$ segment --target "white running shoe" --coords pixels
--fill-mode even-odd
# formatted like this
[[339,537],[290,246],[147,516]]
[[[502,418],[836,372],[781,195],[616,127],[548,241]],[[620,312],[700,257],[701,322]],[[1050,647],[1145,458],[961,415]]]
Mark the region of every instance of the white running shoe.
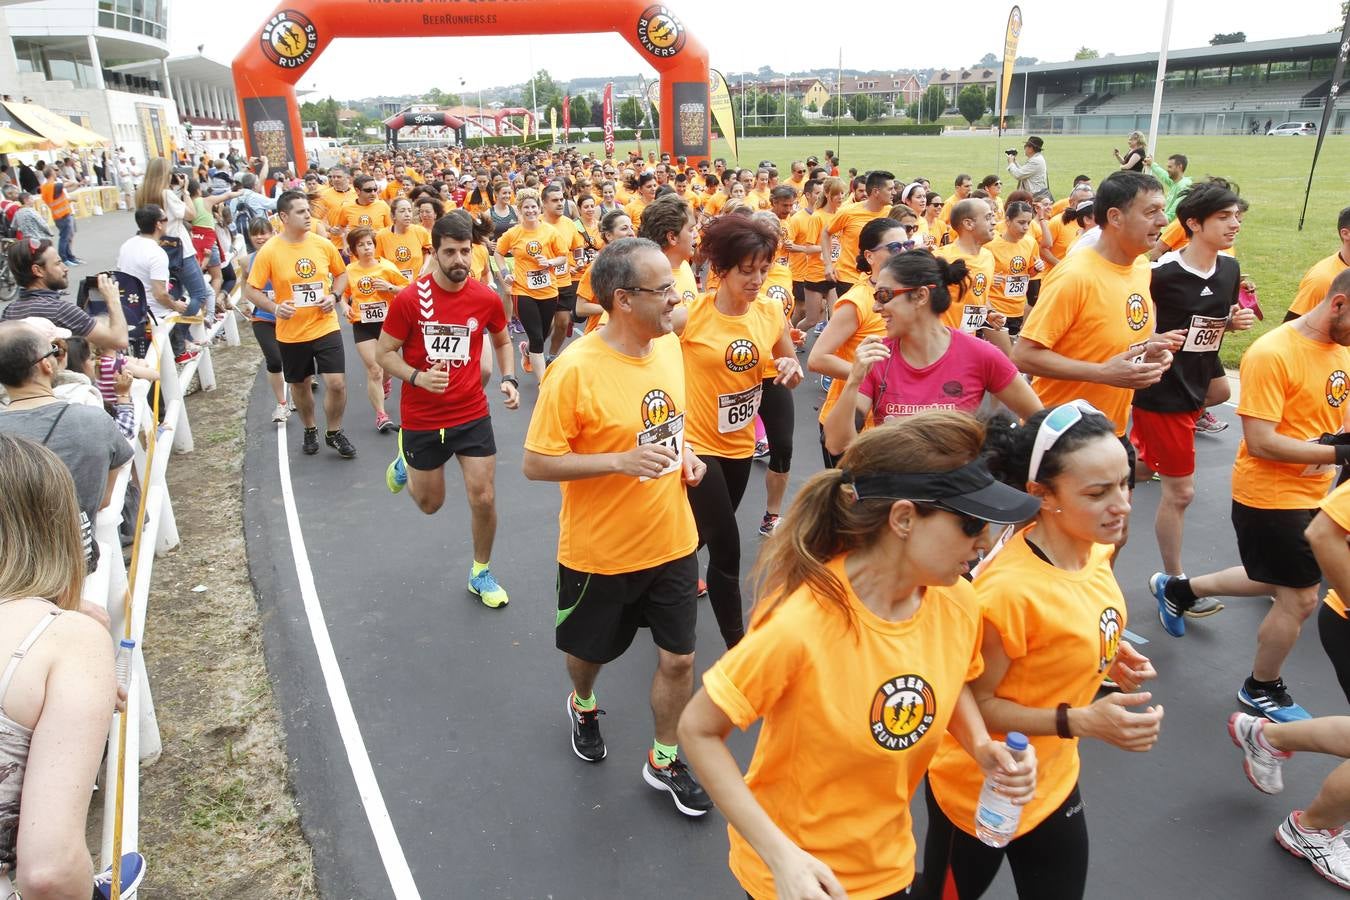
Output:
[[1342,829],[1330,830],[1309,830],[1298,824],[1297,819],[1302,814],[1302,810],[1295,810],[1279,825],[1275,833],[1276,841],[1293,855],[1307,860],[1318,873],[1328,880],[1343,888],[1350,889],[1350,846],[1346,843]]
[[272,418],[272,422],[277,423],[283,423],[287,421],[289,414],[286,404],[278,404],[275,408]]
[[1250,783],[1263,793],[1276,794],[1282,791],[1282,764],[1294,754],[1270,747],[1263,735],[1266,719],[1240,712],[1235,712],[1228,719],[1228,731],[1233,743],[1243,751],[1245,772]]

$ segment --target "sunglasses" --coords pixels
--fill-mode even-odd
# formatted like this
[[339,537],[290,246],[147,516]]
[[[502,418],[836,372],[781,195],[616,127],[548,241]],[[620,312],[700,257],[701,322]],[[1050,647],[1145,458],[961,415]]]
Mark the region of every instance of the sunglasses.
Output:
[[1085,414],[1103,414],[1086,400],[1076,399],[1053,409],[1046,415],[1038,428],[1030,460],[1028,475],[1028,482],[1036,482],[1044,455],[1051,450],[1060,438],[1083,418]]
[[977,537],[984,533],[988,526],[988,522],[939,503],[926,502],[915,502],[916,507],[932,510],[940,510],[956,516],[960,522],[959,527],[964,535],[972,538]]
[[60,356],[64,352],[64,348],[57,344],[53,343],[50,350],[46,353],[38,357],[31,365],[36,365],[46,359]]
[[905,287],[893,289],[882,287],[876,288],[873,293],[873,298],[876,305],[880,306],[884,306],[896,297],[919,290],[920,286],[914,287]]
[[[886,250],[892,254],[898,254],[910,250],[915,246],[915,242],[911,240],[902,242],[897,241],[893,241],[883,245]],[[901,226],[906,227],[908,231],[908,226]]]

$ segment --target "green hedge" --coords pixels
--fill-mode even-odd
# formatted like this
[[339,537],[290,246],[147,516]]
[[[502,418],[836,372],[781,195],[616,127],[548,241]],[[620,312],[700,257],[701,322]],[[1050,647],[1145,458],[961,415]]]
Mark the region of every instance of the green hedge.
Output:
[[[840,123],[837,132],[835,126],[804,125],[788,126],[786,135],[823,138],[832,137],[837,133],[849,136],[926,135],[939,135],[942,131],[941,124],[894,124],[868,125],[849,121]],[[782,126],[749,126],[743,129],[745,137],[780,137],[784,134]]]

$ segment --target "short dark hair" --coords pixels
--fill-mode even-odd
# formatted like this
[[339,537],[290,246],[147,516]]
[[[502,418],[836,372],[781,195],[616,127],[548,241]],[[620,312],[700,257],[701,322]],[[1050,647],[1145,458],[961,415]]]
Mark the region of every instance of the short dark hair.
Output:
[[952,299],[948,286],[963,284],[969,278],[969,271],[965,260],[950,261],[935,257],[930,251],[921,248],[893,255],[882,269],[904,287],[929,287],[929,307],[934,316],[941,316],[949,307]]
[[21,288],[27,288],[38,282],[38,277],[31,272],[34,265],[40,265],[39,261],[46,251],[56,245],[49,240],[43,239],[36,242],[37,246],[33,246],[32,239],[25,238],[14,242],[8,250],[8,261],[10,270]]
[[1345,229],[1350,228],[1350,205],[1340,211],[1337,221],[1337,228],[1338,232]]
[[770,190],[770,202],[785,199],[795,199],[797,195],[796,191],[789,185],[779,185]]
[[546,197],[550,194],[554,193],[563,194],[564,190],[562,183],[557,181],[553,181],[544,186],[540,192],[541,197]]
[[373,183],[377,180],[367,174],[357,175],[353,180],[353,186],[359,191],[365,188],[366,185]]
[[746,261],[770,261],[779,244],[780,234],[778,229],[750,218],[723,215],[702,228],[701,245],[705,256],[714,272],[724,273]]
[[895,178],[894,174],[888,171],[882,170],[874,170],[867,173],[865,181],[865,189],[869,195],[874,191],[885,187],[887,181],[895,182]]
[[296,202],[309,203],[308,197],[305,193],[295,190],[289,190],[284,192],[278,197],[276,207],[278,213],[289,213],[293,212],[293,207]]
[[352,256],[356,255],[356,248],[358,243],[365,238],[370,238],[373,242],[375,238],[375,233],[373,229],[367,226],[360,226],[350,230],[346,237],[346,243],[349,251]]
[[614,294],[617,289],[633,286],[637,273],[634,257],[641,253],[649,251],[661,253],[660,246],[645,238],[621,238],[607,245],[592,263],[590,270],[591,285],[595,301],[607,312],[612,311]]
[[156,204],[146,204],[135,211],[134,218],[140,235],[152,235],[158,224],[164,217],[164,211]]
[[29,381],[39,357],[49,349],[46,341],[30,326],[14,324],[0,328],[0,384],[10,388],[22,386]]
[[865,252],[874,250],[880,245],[882,237],[888,232],[894,229],[903,227],[901,223],[895,219],[888,217],[884,217],[868,221],[859,233],[858,244],[859,250],[856,260],[856,268],[863,273],[871,273],[871,267],[865,256]]
[[657,178],[653,172],[645,171],[637,176],[636,182],[639,188],[653,181]]
[[1076,175],[1073,181],[1073,186],[1077,186],[1086,183],[1090,184],[1092,180],[1090,176],[1085,174]]
[[959,187],[964,182],[972,180],[972,176],[965,173],[957,175],[954,181],[954,186]]
[[465,241],[472,242],[474,237],[473,219],[461,216],[443,215],[437,218],[431,230],[431,245],[433,253],[438,251],[443,238],[448,238],[454,241]]
[[1132,204],[1137,196],[1144,193],[1163,193],[1163,186],[1154,176],[1142,173],[1125,171],[1118,171],[1111,174],[1101,182],[1097,189],[1095,199],[1094,216],[1096,223],[1104,228],[1108,220],[1108,211],[1112,209],[1126,210]]
[[1227,184],[1209,181],[1195,185],[1186,192],[1176,209],[1176,219],[1181,225],[1188,238],[1194,233],[1188,222],[1193,219],[1198,220],[1202,226],[1207,219],[1227,208],[1239,205],[1239,197]]
[[688,203],[672,192],[657,198],[643,209],[639,236],[655,243],[664,249],[668,235],[680,233],[690,221],[692,214]]
[[1188,165],[1188,158],[1183,154],[1176,153],[1169,155],[1168,159],[1177,163],[1180,167],[1182,171],[1185,171]]

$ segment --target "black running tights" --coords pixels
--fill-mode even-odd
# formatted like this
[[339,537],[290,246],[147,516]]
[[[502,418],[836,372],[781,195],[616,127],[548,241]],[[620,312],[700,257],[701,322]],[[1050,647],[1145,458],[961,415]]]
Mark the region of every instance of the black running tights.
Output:
[[1325,603],[1321,603],[1318,615],[1318,627],[1319,635],[1324,651],[1331,662],[1339,683],[1347,699],[1350,700],[1350,621],[1338,614]]
[[794,408],[791,390],[771,379],[764,379],[762,383],[762,395],[759,414],[764,426],[766,438],[770,449],[768,464],[770,470],[777,473],[786,473],[790,471],[793,450]]
[[526,332],[530,354],[543,354],[558,306],[557,296],[542,300],[538,300],[519,294],[516,298],[517,314]]
[[752,458],[734,459],[712,456],[699,456],[708,468],[699,486],[689,488],[687,493],[696,523],[700,547],[707,546],[709,559],[706,577],[709,600],[727,648],[734,646],[744,635],[740,581],[741,544],[736,515],[736,511],[745,491],[752,466]]

